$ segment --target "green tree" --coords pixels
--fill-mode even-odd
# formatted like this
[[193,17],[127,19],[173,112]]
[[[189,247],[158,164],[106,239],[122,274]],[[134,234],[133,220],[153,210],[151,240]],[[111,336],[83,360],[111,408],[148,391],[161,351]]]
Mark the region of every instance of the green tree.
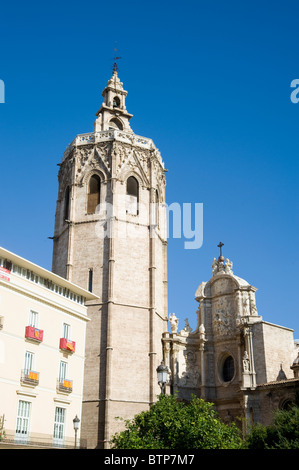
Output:
[[299,406],[294,406],[287,410],[275,410],[273,422],[270,426],[265,426],[258,424],[252,427],[246,441],[246,446],[250,449],[299,449]]
[[235,424],[227,425],[221,422],[212,404],[201,399],[195,397],[188,403],[180,401],[174,396],[170,396],[160,395],[158,400],[148,411],[142,412],[134,417],[134,419],[125,421],[125,430],[114,435],[111,440],[112,448],[121,449],[233,449],[242,447],[242,441],[239,430]]
[[1,441],[5,438],[6,434],[4,427],[4,423],[5,419],[4,414],[3,415],[0,419],[0,441]]

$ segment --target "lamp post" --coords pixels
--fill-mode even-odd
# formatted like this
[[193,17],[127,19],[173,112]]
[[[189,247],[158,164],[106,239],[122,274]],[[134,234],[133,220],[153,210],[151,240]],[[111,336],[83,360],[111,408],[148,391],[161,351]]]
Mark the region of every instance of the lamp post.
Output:
[[167,366],[163,364],[165,363],[162,361],[160,365],[157,368],[158,383],[161,389],[161,394],[164,394],[165,396],[165,385],[167,381],[169,371]]
[[74,419],[73,420],[73,425],[75,432],[75,450],[77,447],[77,432],[79,428],[80,419],[79,419],[77,415],[76,415]]

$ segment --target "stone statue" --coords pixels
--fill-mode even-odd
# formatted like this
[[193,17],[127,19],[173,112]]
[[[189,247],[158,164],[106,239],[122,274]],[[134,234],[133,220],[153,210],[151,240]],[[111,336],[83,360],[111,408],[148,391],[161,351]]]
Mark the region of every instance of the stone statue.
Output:
[[169,315],[169,320],[172,334],[173,333],[177,333],[179,320],[175,315],[175,313]]
[[204,341],[204,342],[206,341],[205,328],[203,324],[202,323],[199,327],[199,335],[200,341]]
[[186,318],[185,321],[185,325],[184,330],[189,333],[190,331],[191,333],[192,329],[189,324],[188,318]]
[[243,300],[243,315],[246,316],[250,315],[249,306],[249,301],[248,297],[245,297]]
[[243,372],[249,372],[250,363],[247,351],[245,350],[243,358]]
[[232,268],[233,266],[233,262],[228,259],[226,259],[226,263],[225,265],[226,269],[226,273],[229,274],[233,274]]
[[214,277],[217,274],[218,270],[218,263],[215,257],[214,257],[212,265],[212,273]]
[[202,323],[199,327],[199,334],[201,334],[205,335],[205,328],[203,324]]

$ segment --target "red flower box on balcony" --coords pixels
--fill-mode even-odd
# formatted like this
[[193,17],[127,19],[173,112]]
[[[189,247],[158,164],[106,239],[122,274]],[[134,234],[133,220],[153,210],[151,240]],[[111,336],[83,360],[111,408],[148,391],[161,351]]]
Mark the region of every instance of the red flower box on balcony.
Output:
[[60,349],[70,352],[75,352],[75,344],[77,344],[73,341],[68,340],[65,338],[60,338]]
[[26,338],[34,340],[38,342],[42,342],[43,340],[43,330],[30,326],[26,326],[25,331],[25,336]]

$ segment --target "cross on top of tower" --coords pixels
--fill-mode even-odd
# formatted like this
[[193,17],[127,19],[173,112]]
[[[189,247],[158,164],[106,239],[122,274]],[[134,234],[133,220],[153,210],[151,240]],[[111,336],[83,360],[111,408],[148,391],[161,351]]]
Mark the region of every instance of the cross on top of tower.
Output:
[[121,59],[121,57],[119,56],[117,56],[117,48],[115,48],[114,51],[115,51],[114,62],[113,69],[113,73],[118,71],[118,67],[117,60]]

